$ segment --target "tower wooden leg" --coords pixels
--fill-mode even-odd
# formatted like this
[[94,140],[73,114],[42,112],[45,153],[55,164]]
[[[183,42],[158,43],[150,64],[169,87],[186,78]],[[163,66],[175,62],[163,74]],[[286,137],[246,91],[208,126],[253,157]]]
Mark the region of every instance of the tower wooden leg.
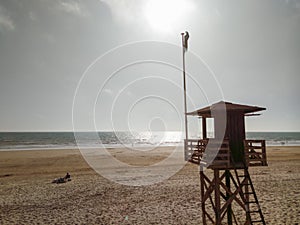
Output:
[[[240,173],[243,171],[245,174],[238,174],[238,169],[232,170],[224,170],[214,169],[213,174],[209,175],[210,173],[206,174],[202,171],[200,171],[201,200],[202,218],[203,225],[210,224],[218,225],[225,224],[232,225],[233,223],[247,225],[253,222],[261,222],[261,224],[265,224],[265,223],[250,176],[247,169],[239,169]],[[235,209],[236,214],[232,211]],[[239,214],[239,218],[235,216]]]
[[[228,225],[232,225],[232,211],[231,204],[229,204],[227,208],[227,223]],[[226,175],[225,174],[226,178],[226,186],[229,191],[231,191],[230,184],[230,171],[228,170],[225,171]],[[226,192],[226,201],[229,200],[230,196],[230,193]]]
[[200,182],[201,190],[201,202],[202,216],[202,220],[204,225],[206,225],[206,220],[205,205],[204,194],[205,196],[205,184],[204,173],[202,169],[200,172],[200,180],[201,184]]
[[220,195],[220,183],[219,170],[215,169],[217,170],[214,170],[214,177],[215,183],[214,187],[215,195],[215,210],[216,224],[220,224],[221,222],[221,212]]

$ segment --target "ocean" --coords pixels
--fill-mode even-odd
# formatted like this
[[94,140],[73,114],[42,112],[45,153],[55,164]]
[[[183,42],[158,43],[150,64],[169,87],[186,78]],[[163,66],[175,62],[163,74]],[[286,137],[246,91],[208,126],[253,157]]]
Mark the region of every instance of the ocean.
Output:
[[[75,136],[73,132],[0,132],[0,150],[20,150],[43,149],[69,149],[76,148],[78,142],[82,146],[89,148],[104,147],[110,148],[126,146],[127,147],[139,146],[144,147],[158,146],[168,146],[183,145],[184,135],[180,132],[136,132],[132,133],[128,132],[77,132]],[[251,139],[266,140],[267,146],[300,146],[300,132],[246,132],[247,139]],[[193,136],[190,138],[197,138],[197,136]]]

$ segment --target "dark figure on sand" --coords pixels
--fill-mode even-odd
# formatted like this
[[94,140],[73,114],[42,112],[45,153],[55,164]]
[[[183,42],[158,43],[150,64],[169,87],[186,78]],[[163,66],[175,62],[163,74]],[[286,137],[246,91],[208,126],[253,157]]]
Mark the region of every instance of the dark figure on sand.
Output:
[[71,179],[71,175],[67,172],[67,173],[64,178],[66,179],[64,180],[68,180]]
[[67,174],[63,177],[57,178],[52,181],[52,183],[58,183],[56,184],[60,183],[64,183],[68,181],[71,181],[71,176],[67,171]]

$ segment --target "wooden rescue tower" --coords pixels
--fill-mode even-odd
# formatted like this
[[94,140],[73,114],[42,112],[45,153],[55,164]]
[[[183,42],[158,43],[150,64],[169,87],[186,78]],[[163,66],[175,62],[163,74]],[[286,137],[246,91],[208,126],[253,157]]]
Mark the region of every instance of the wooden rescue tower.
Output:
[[[248,171],[248,167],[255,166],[267,166],[265,140],[246,140],[245,131],[245,116],[249,116],[260,115],[255,113],[266,109],[261,107],[236,104],[222,101],[212,105],[186,114],[188,115],[197,116],[202,119],[202,139],[191,139],[185,140],[185,159],[190,162],[200,164],[201,199],[201,203],[203,224],[214,224],[218,225],[225,224],[266,224],[258,200],[255,190]],[[214,138],[207,139],[206,118],[214,118]]]

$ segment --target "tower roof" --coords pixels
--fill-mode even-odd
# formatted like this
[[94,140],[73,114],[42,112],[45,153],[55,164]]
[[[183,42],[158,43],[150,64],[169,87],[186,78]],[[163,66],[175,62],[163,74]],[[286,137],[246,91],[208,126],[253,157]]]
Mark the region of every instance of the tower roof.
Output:
[[244,105],[238,104],[233,103],[229,102],[220,101],[220,102],[213,104],[210,106],[205,107],[192,112],[188,112],[187,115],[197,116],[206,117],[211,117],[211,112],[217,112],[226,109],[226,112],[237,111],[241,112],[241,110],[244,114],[245,115],[256,112],[264,110],[266,110],[266,108],[255,106]]

